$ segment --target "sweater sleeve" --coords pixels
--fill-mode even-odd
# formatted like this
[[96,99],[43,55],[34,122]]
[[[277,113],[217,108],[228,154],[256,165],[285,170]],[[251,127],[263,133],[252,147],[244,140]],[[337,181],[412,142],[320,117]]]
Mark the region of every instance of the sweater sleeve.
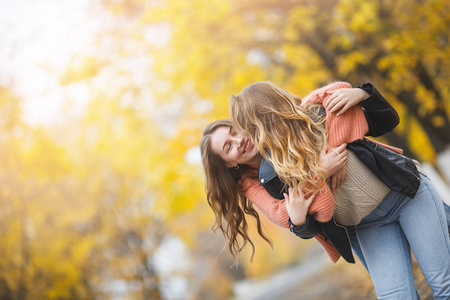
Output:
[[344,82],[336,82],[314,91],[302,100],[302,105],[310,103],[322,103],[325,108],[327,116],[326,123],[326,130],[328,134],[328,142],[331,147],[336,147],[344,143],[349,143],[365,136],[368,131],[368,126],[361,106],[357,105],[350,108],[343,114],[339,116],[330,112],[328,108],[328,100],[333,91],[343,88],[351,88],[351,84]]
[[[278,225],[289,229],[289,217],[285,205],[285,200],[278,200],[270,196],[270,194],[261,186],[257,180],[246,179],[243,183],[243,188],[245,196],[263,212],[269,220]],[[332,261],[335,262],[340,258],[340,254],[338,252],[330,242],[322,233],[318,233],[315,237],[325,250]],[[318,195],[315,200],[316,201],[318,197],[323,197],[322,194],[327,195],[326,192]],[[313,207],[314,203],[310,206]]]
[[285,199],[281,200],[273,198],[258,181],[247,178],[243,183],[243,190],[245,195],[252,203],[256,205],[265,216],[272,222],[282,227],[289,228],[289,222],[288,224],[289,216],[285,204]]
[[318,183],[320,188],[319,192],[311,204],[309,208],[308,214],[312,215],[317,221],[321,222],[325,222],[329,221],[332,217],[334,212],[334,198],[330,189],[324,180],[320,180]]
[[[243,183],[243,188],[245,196],[258,207],[261,212],[272,222],[282,227],[289,228],[289,222],[288,224],[289,216],[285,204],[285,199],[280,200],[273,198],[257,180],[246,179]],[[330,220],[334,211],[334,200],[331,191],[325,182],[323,181],[319,182],[320,191],[312,203],[309,209],[308,214],[312,215],[318,222],[326,222]]]

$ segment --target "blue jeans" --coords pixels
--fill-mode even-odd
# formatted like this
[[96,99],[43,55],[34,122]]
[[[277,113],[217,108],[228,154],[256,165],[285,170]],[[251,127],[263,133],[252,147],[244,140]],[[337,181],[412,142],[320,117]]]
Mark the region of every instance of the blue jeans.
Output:
[[445,203],[444,204],[444,207],[446,214],[448,227],[450,232],[450,206]]
[[450,299],[450,245],[449,230],[443,202],[427,177],[421,175],[422,181],[416,196],[412,199],[392,191],[386,196],[380,205],[357,225],[348,228],[353,250],[370,274],[379,299],[419,299],[414,283],[410,249],[412,249],[424,276],[433,292],[434,299]]

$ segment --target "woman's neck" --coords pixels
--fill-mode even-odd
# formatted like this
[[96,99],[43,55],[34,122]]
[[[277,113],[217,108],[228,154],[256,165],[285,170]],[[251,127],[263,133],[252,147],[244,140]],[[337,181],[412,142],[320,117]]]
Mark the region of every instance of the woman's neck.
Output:
[[248,166],[252,168],[258,168],[261,162],[262,158],[261,154],[258,153],[252,160],[247,163]]

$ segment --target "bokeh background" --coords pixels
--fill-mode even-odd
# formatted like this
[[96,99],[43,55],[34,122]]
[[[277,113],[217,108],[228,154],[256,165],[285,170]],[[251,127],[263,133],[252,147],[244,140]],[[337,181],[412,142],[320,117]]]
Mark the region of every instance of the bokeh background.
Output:
[[[243,252],[237,269],[224,246],[223,238],[210,232],[215,218],[206,203],[198,145],[203,127],[214,119],[228,117],[228,98],[255,81],[268,80],[285,89],[302,96],[323,85],[338,80],[348,81],[354,86],[371,81],[393,105],[401,116],[400,126],[381,140],[403,148],[406,154],[423,161],[448,199],[450,128],[450,48],[449,44],[450,2],[443,0],[107,0],[0,0],[0,299],[252,299],[264,291],[276,292],[280,285],[286,291],[292,278],[306,276],[332,262],[311,259],[324,254],[313,241],[299,240],[289,232],[264,221],[265,228],[275,243],[273,250],[250,227],[257,250],[252,264],[249,248]],[[366,274],[355,266],[355,271],[329,273],[366,290],[372,289]],[[289,299],[304,299],[308,285]]]

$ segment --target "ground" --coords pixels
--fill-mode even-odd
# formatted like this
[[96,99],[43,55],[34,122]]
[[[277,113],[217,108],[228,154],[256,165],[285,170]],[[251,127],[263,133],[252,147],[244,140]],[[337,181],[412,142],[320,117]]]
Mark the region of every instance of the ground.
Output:
[[[292,288],[283,295],[280,295],[279,300],[326,300],[332,299],[335,300],[366,300],[377,299],[370,277],[360,263],[353,265],[343,262],[339,262],[335,265],[330,265],[310,278],[304,280],[300,283]],[[429,300],[433,299],[431,292],[425,280],[416,263],[414,263],[414,270],[416,286],[421,296],[421,300]]]

